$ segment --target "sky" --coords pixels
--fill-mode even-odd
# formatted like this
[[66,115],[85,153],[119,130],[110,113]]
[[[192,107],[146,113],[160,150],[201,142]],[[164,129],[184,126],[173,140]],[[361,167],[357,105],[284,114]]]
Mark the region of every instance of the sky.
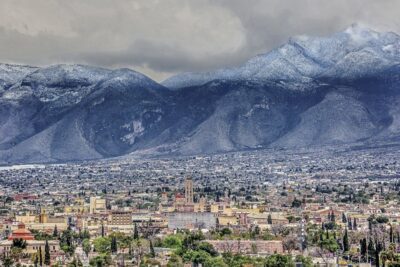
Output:
[[127,67],[143,73],[160,82],[175,73],[204,71],[239,65],[258,54],[266,52],[286,42],[289,37],[299,35],[324,36],[343,30],[353,23],[358,23],[379,31],[392,31],[400,33],[400,1],[395,0],[247,0],[66,0],[0,0],[0,62],[44,66],[63,63],[74,64],[85,64],[113,68]]

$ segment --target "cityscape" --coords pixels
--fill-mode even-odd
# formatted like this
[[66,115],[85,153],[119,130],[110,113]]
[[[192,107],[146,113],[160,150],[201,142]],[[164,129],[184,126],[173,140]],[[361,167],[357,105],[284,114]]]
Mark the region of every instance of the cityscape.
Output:
[[0,0],[0,267],[400,267],[400,0],[40,0]]
[[1,199],[1,233],[0,252],[2,264],[8,267],[17,262],[20,266],[297,266],[369,266],[386,262],[387,266],[396,261],[400,242],[400,209],[399,151],[393,143],[389,149],[385,146],[355,148],[347,146],[292,150],[257,150],[205,156],[151,159],[124,158],[105,161],[43,165],[19,165],[2,167],[0,171]]

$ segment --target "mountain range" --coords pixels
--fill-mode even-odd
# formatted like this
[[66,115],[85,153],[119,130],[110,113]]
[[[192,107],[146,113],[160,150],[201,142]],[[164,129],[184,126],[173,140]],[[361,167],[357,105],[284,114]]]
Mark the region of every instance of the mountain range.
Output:
[[168,155],[192,155],[265,148],[288,148],[368,142],[400,138],[400,36],[391,32],[378,32],[355,24],[345,30],[328,37],[316,37],[300,36],[292,38],[285,44],[269,52],[250,59],[241,66],[202,73],[184,73],[171,77],[160,84],[137,72],[127,69],[112,70],[82,65],[56,65],[45,67],[0,64],[0,163],[57,162],[98,159],[127,155],[151,156]]

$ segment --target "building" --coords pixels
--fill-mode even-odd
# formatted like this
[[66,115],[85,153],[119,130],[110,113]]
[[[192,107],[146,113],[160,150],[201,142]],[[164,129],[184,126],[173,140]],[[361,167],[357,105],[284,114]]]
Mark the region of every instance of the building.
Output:
[[194,203],[193,186],[193,181],[189,176],[185,181],[185,203],[188,204],[192,204]]
[[34,236],[33,235],[29,230],[25,228],[25,224],[23,223],[19,223],[18,226],[18,228],[12,232],[10,236],[8,238],[9,241],[13,241],[15,239],[22,239],[26,241],[29,240],[34,240]]
[[[0,241],[0,254],[8,255],[11,251],[14,239],[21,239],[26,241],[26,247],[24,250],[25,253],[30,254],[36,254],[40,246],[43,252],[44,251],[46,242],[45,240],[35,240],[33,234],[29,230],[25,228],[25,223],[18,223],[18,228],[13,231],[9,236],[7,240]],[[59,240],[50,240],[48,241],[51,253],[57,253],[60,251]]]
[[237,254],[235,253],[252,254],[263,254],[267,255],[277,253],[283,253],[283,245],[282,241],[278,240],[264,241],[266,240],[207,240],[206,242],[211,244],[219,253],[232,253]]
[[[44,251],[46,242],[45,240],[26,240],[26,248],[24,249],[24,253],[31,254],[31,255],[37,253],[40,247],[42,251]],[[12,240],[4,240],[0,241],[0,254],[3,254],[8,255],[8,253],[10,253],[12,248],[13,242]],[[48,240],[50,251],[51,254],[60,252],[59,240]]]
[[132,225],[132,213],[127,211],[112,211],[109,217],[110,223],[108,224],[115,225]]
[[96,196],[97,197],[90,197],[90,201],[89,212],[92,214],[97,213],[101,213],[106,211],[106,200]]
[[181,213],[178,212],[174,213],[168,214],[168,228],[171,229],[211,229],[216,227],[216,219],[214,214],[206,212],[202,213],[185,212]]

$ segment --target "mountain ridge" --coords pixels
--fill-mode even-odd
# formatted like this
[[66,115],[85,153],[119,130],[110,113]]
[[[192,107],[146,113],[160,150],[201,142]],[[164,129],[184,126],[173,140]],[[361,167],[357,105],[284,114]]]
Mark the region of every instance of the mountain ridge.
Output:
[[381,33],[364,28],[358,25],[353,25],[344,31],[328,37],[294,37],[278,48],[250,59],[242,66],[196,74],[183,74],[175,76],[160,84],[142,74],[129,69],[112,70],[90,66],[61,64],[44,67],[35,67],[6,64],[0,64],[0,163],[60,162],[64,161],[89,160],[128,155],[153,156],[206,154],[265,148],[289,148],[335,144],[344,144],[400,137],[400,43],[400,36],[394,33]]

